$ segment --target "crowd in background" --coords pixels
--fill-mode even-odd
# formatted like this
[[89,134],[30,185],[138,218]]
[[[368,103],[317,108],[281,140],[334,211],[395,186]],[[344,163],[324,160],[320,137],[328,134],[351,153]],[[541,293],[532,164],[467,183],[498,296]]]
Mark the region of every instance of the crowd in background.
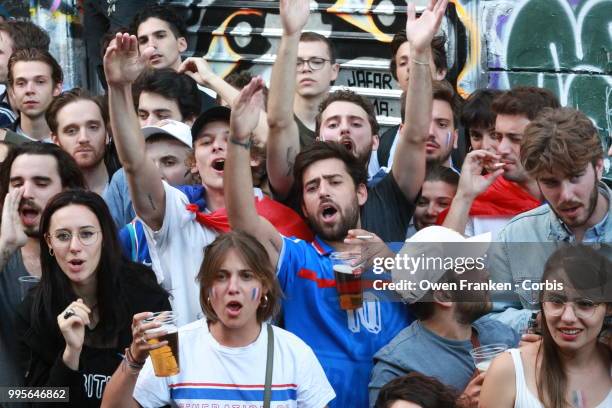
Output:
[[[432,0],[417,17],[414,4],[408,4],[406,29],[394,34],[389,70],[401,88],[401,124],[382,132],[370,100],[348,89],[330,90],[340,71],[330,39],[304,29],[309,17],[309,0],[280,0],[281,37],[269,83],[245,70],[221,79],[202,57],[181,58],[188,47],[185,23],[169,6],[148,6],[137,13],[128,27],[110,30],[102,40],[104,95],[92,95],[83,88],[62,90],[62,68],[49,52],[49,35],[29,21],[0,21],[0,129],[0,386],[68,387],[73,407],[424,407],[612,407],[612,211],[610,187],[602,180],[604,153],[595,125],[580,110],[562,106],[550,90],[527,86],[506,90],[478,89],[464,102],[447,80],[445,37],[437,35],[449,0]],[[358,252],[368,264],[376,257],[394,257],[388,243],[402,242],[404,251],[422,243],[486,242],[487,268],[416,273],[420,279],[452,285],[465,278],[509,284],[518,289],[495,294],[481,289],[468,299],[444,288],[379,295],[367,289],[358,308],[346,308],[338,300],[339,285],[332,264],[337,253]],[[508,348],[485,369],[478,369],[469,351],[494,344]],[[180,369],[162,376],[150,357],[170,349],[177,354]],[[563,283],[528,292],[523,282]],[[401,281],[402,271],[387,267],[385,281]],[[178,341],[168,336],[167,316],[178,329]]]

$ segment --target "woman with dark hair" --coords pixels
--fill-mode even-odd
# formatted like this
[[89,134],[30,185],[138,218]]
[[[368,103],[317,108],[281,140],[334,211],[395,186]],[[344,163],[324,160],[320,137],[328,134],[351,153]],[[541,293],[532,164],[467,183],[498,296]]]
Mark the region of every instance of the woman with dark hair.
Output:
[[[150,357],[146,359],[149,351],[168,345],[166,339],[151,345],[149,341],[166,335],[167,331],[160,331],[157,323],[142,322],[148,315],[144,313],[134,316],[132,344],[130,348],[132,358],[119,367],[108,384],[103,399],[102,407],[118,407],[207,406],[264,406],[266,391],[270,391],[270,401],[275,406],[309,408],[321,408],[334,398],[335,394],[311,348],[295,335],[267,323],[278,310],[282,293],[266,250],[255,238],[242,232],[234,231],[221,235],[206,248],[204,259],[197,278],[200,285],[200,301],[205,318],[186,325],[178,332],[178,357],[179,373],[168,377],[155,377]],[[154,333],[146,330],[158,328]]]
[[517,349],[512,349],[496,358],[487,371],[480,398],[480,407],[555,408],[597,408],[612,407],[612,351],[599,340],[606,316],[612,314],[612,263],[601,254],[589,247],[579,245],[560,248],[547,261],[542,278],[543,290],[539,293],[542,306],[542,340]]
[[170,309],[167,293],[158,285],[154,273],[142,265],[129,262],[122,257],[113,220],[102,198],[95,193],[83,190],[67,190],[53,197],[42,212],[40,227],[41,267],[42,272],[40,284],[30,292],[18,309],[16,327],[19,340],[20,360],[23,364],[26,386],[40,386],[69,387],[69,407],[99,407],[104,386],[121,361],[121,355],[130,344],[132,315],[146,310],[159,311]]
[[459,399],[459,395],[433,377],[426,376],[417,372],[412,372],[404,376],[396,378],[385,385],[379,392],[374,408],[460,408],[464,406]]

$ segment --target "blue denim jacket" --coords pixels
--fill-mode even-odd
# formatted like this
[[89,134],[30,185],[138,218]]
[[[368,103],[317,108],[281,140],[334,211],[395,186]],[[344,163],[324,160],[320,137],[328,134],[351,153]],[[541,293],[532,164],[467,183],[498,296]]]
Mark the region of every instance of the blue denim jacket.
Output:
[[[529,299],[534,295],[534,291],[524,290],[520,281],[525,279],[540,282],[546,260],[561,245],[576,242],[575,236],[557,217],[547,203],[534,209],[518,215],[511,220],[499,233],[489,252],[489,270],[494,281],[511,283],[515,289],[514,295],[507,292],[497,295],[503,295],[502,302],[497,304],[495,309],[499,310],[501,305],[518,307],[519,300],[525,310],[536,306],[529,303]],[[587,230],[582,243],[612,244],[612,207],[610,203],[612,192],[605,184],[600,182],[598,186],[599,190],[608,201],[608,213],[598,224]],[[525,324],[531,311],[507,310],[514,316],[496,316],[503,321],[516,329]]]

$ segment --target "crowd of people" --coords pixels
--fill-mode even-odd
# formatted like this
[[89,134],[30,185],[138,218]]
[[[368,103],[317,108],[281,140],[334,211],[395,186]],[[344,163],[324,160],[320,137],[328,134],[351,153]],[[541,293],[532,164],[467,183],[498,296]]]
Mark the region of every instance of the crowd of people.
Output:
[[[371,101],[348,89],[331,90],[340,70],[330,38],[304,30],[309,18],[310,0],[279,0],[281,36],[269,83],[245,71],[221,79],[202,57],[180,58],[188,48],[185,24],[170,6],[156,5],[137,12],[128,28],[110,31],[103,41],[105,95],[93,95],[81,88],[62,90],[62,68],[49,52],[49,36],[31,21],[0,21],[0,82],[6,86],[0,104],[0,387],[69,387],[69,407],[424,407],[507,407],[612,408],[612,192],[603,179],[604,153],[596,127],[580,110],[561,106],[553,92],[533,86],[502,90],[479,89],[463,102],[447,80],[445,38],[437,35],[449,0],[431,0],[419,16],[409,2],[405,30],[396,33],[391,44],[390,71],[401,88],[401,124],[382,133]],[[367,271],[359,272],[363,299],[357,308],[345,308],[339,301],[339,284],[332,265],[338,253],[358,253],[369,266],[375,257],[393,257],[393,242],[413,251],[422,243],[474,242],[486,242],[487,268],[467,267],[468,271],[417,272],[417,278],[443,284],[414,294],[373,292]],[[468,277],[476,282],[493,281],[516,288],[495,294],[483,289],[466,296],[448,289]],[[505,347],[486,370],[477,368],[470,352],[488,344]],[[517,282],[541,282],[541,291],[527,290]],[[385,268],[386,282],[401,276],[395,268]],[[175,361],[161,375],[157,359]],[[22,287],[30,276],[40,281],[32,287]],[[27,406],[27,401],[16,401],[6,406]]]

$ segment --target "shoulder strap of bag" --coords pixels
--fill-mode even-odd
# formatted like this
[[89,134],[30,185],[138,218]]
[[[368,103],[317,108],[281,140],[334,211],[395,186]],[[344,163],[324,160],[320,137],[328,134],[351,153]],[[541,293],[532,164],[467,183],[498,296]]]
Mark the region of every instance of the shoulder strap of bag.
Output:
[[274,335],[272,325],[267,324],[267,331],[268,335],[267,346],[267,351],[266,372],[265,377],[264,400],[263,408],[270,408],[271,400],[271,393],[273,365],[274,355]]

